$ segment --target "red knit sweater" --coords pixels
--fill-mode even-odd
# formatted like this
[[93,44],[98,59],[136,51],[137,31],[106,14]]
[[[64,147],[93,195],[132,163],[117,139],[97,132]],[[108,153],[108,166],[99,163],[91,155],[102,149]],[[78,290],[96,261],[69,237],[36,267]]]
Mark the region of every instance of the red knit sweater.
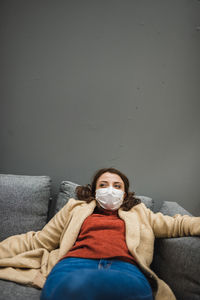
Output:
[[115,211],[100,209],[96,207],[93,214],[86,218],[83,223],[77,239],[75,243],[68,253],[62,257],[62,259],[68,257],[93,258],[93,259],[110,258],[114,258],[135,264],[134,257],[130,253],[127,247],[125,239],[125,225],[123,220],[119,218],[117,210]]

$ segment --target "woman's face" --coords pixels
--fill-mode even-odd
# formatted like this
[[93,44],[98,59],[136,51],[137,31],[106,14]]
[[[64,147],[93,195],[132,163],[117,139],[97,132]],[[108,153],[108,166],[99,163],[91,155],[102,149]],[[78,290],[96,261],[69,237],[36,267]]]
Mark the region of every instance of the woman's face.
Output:
[[[96,185],[96,189],[105,188],[107,188],[111,186],[116,189],[118,189],[124,191],[125,191],[124,183],[120,176],[116,174],[107,172],[105,173],[103,173],[98,179]],[[124,192],[124,198],[126,194]]]

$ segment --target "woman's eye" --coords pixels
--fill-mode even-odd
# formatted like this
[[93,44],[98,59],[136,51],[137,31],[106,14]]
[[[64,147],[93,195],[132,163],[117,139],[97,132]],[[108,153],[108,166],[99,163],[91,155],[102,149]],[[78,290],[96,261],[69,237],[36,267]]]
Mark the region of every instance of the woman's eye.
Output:
[[115,187],[120,188],[122,187],[119,185],[115,185]]
[[104,186],[104,184],[100,184],[100,187]]

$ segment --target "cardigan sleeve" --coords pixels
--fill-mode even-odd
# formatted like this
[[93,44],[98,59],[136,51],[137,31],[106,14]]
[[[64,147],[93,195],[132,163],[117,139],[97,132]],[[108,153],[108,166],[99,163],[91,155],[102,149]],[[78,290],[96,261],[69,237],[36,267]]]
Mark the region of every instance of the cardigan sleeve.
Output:
[[154,233],[155,237],[159,238],[172,237],[180,237],[187,236],[200,235],[200,217],[192,217],[187,215],[183,215],[177,214],[173,217],[165,215],[159,212],[157,213],[153,213],[150,209],[146,209],[148,210],[148,215],[149,221]]
[[42,230],[36,232],[32,231],[22,234],[11,236],[0,242],[0,258],[8,258],[24,252],[40,248],[43,248],[49,251],[56,249],[59,245],[60,239],[61,234],[68,219],[69,215],[68,202],[48,223],[44,226]]

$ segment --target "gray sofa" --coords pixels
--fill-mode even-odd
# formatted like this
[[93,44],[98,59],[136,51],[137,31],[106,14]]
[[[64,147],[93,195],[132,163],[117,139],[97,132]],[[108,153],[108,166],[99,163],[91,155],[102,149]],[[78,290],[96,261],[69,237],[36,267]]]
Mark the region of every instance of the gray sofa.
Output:
[[[51,178],[48,176],[38,176],[16,175],[0,174],[0,217],[1,221],[0,234],[0,242],[9,236],[34,230],[37,231],[44,227],[53,215],[63,207],[70,197],[76,198],[75,189],[78,184],[68,181],[62,181],[60,185],[57,197],[52,198],[51,191]],[[161,278],[170,285],[178,300],[200,300],[200,237],[185,237],[180,238],[157,239],[155,242],[155,255],[151,267],[158,275]],[[25,299],[34,300],[39,300],[41,290],[31,287],[25,286],[12,282],[0,280],[0,300],[21,300]],[[175,202],[168,202],[164,201],[160,208],[160,212],[173,216],[178,213],[183,214],[190,214]],[[149,197],[139,196],[146,206],[155,211],[154,201]]]

